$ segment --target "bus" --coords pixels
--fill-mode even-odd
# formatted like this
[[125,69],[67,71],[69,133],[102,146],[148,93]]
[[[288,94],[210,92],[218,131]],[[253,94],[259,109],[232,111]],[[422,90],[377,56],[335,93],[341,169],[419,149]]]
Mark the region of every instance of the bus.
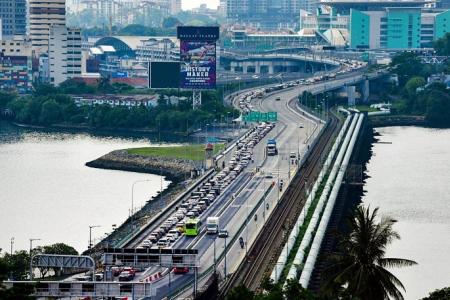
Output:
[[185,224],[185,235],[188,236],[197,236],[200,230],[201,221],[197,218],[193,219],[188,219]]

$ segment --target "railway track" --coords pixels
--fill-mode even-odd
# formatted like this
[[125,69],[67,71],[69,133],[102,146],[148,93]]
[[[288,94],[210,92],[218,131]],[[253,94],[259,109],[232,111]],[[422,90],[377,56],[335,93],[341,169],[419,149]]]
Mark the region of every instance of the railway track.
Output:
[[321,167],[321,159],[330,149],[333,141],[333,137],[340,126],[340,122],[337,116],[331,115],[328,125],[311,151],[310,156],[294,178],[275,210],[270,217],[261,231],[252,247],[250,249],[246,258],[241,264],[237,270],[230,278],[221,293],[223,299],[229,289],[242,284],[252,290],[257,290],[262,280],[265,276],[269,276],[296,220],[306,200],[306,185],[319,175]]

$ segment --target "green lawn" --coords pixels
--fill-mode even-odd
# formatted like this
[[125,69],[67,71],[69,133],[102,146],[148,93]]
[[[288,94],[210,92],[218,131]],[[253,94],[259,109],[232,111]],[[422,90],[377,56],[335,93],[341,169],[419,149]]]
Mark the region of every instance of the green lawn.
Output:
[[[372,108],[368,105],[357,105],[353,107],[357,109],[361,112],[373,112],[378,111],[378,109]],[[348,108],[348,106],[345,107]]]
[[[127,149],[128,153],[133,154],[143,155],[164,157],[169,158],[175,158],[191,160],[199,161],[204,159],[205,155],[205,144],[189,144],[191,145],[174,146],[152,147],[137,148]],[[214,145],[214,154],[215,154],[221,151],[225,148],[225,144],[222,143]]]

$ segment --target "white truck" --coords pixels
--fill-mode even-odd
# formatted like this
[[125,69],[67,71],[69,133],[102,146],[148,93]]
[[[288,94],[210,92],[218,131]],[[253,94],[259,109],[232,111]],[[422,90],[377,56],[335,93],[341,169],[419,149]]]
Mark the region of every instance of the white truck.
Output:
[[217,234],[219,230],[219,217],[208,217],[206,223],[206,229],[208,234]]

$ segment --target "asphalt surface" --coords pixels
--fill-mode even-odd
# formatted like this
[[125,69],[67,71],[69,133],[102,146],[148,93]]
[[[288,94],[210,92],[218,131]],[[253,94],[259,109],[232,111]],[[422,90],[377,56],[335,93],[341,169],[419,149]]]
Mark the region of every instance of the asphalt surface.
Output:
[[[299,86],[272,94],[262,99],[254,99],[251,104],[260,111],[265,112],[274,111],[278,112],[278,121],[276,125],[261,142],[256,145],[253,152],[254,160],[213,203],[201,216],[204,225],[208,216],[219,216],[219,227],[228,231],[229,235],[227,239],[219,238],[215,235],[209,235],[203,232],[194,238],[183,237],[175,243],[174,248],[193,248],[199,250],[198,261],[199,261],[198,274],[200,275],[213,268],[216,256],[216,269],[222,277],[235,271],[245,257],[246,253],[263,227],[265,220],[270,214],[296,172],[297,166],[289,157],[291,152],[302,155],[306,152],[308,146],[317,135],[322,124],[318,122],[305,117],[304,113],[297,108],[293,99],[306,90],[328,89],[353,83],[361,78],[361,74],[354,72],[351,76],[345,75],[333,81],[321,82],[314,85],[304,86]],[[195,278],[191,269],[188,274],[166,276],[152,285],[156,295],[155,299],[160,299],[189,284]],[[267,139],[277,139],[278,155],[265,157],[265,147]],[[227,241],[226,268],[225,267],[225,240]],[[192,287],[182,295],[187,297],[192,291]],[[282,190],[278,189],[280,180],[284,182]],[[199,287],[206,280],[199,277]],[[244,246],[240,245],[239,238],[243,238]],[[256,173],[256,166],[260,166],[260,170]],[[277,97],[281,98],[278,102]],[[233,193],[236,197],[232,198]]]

